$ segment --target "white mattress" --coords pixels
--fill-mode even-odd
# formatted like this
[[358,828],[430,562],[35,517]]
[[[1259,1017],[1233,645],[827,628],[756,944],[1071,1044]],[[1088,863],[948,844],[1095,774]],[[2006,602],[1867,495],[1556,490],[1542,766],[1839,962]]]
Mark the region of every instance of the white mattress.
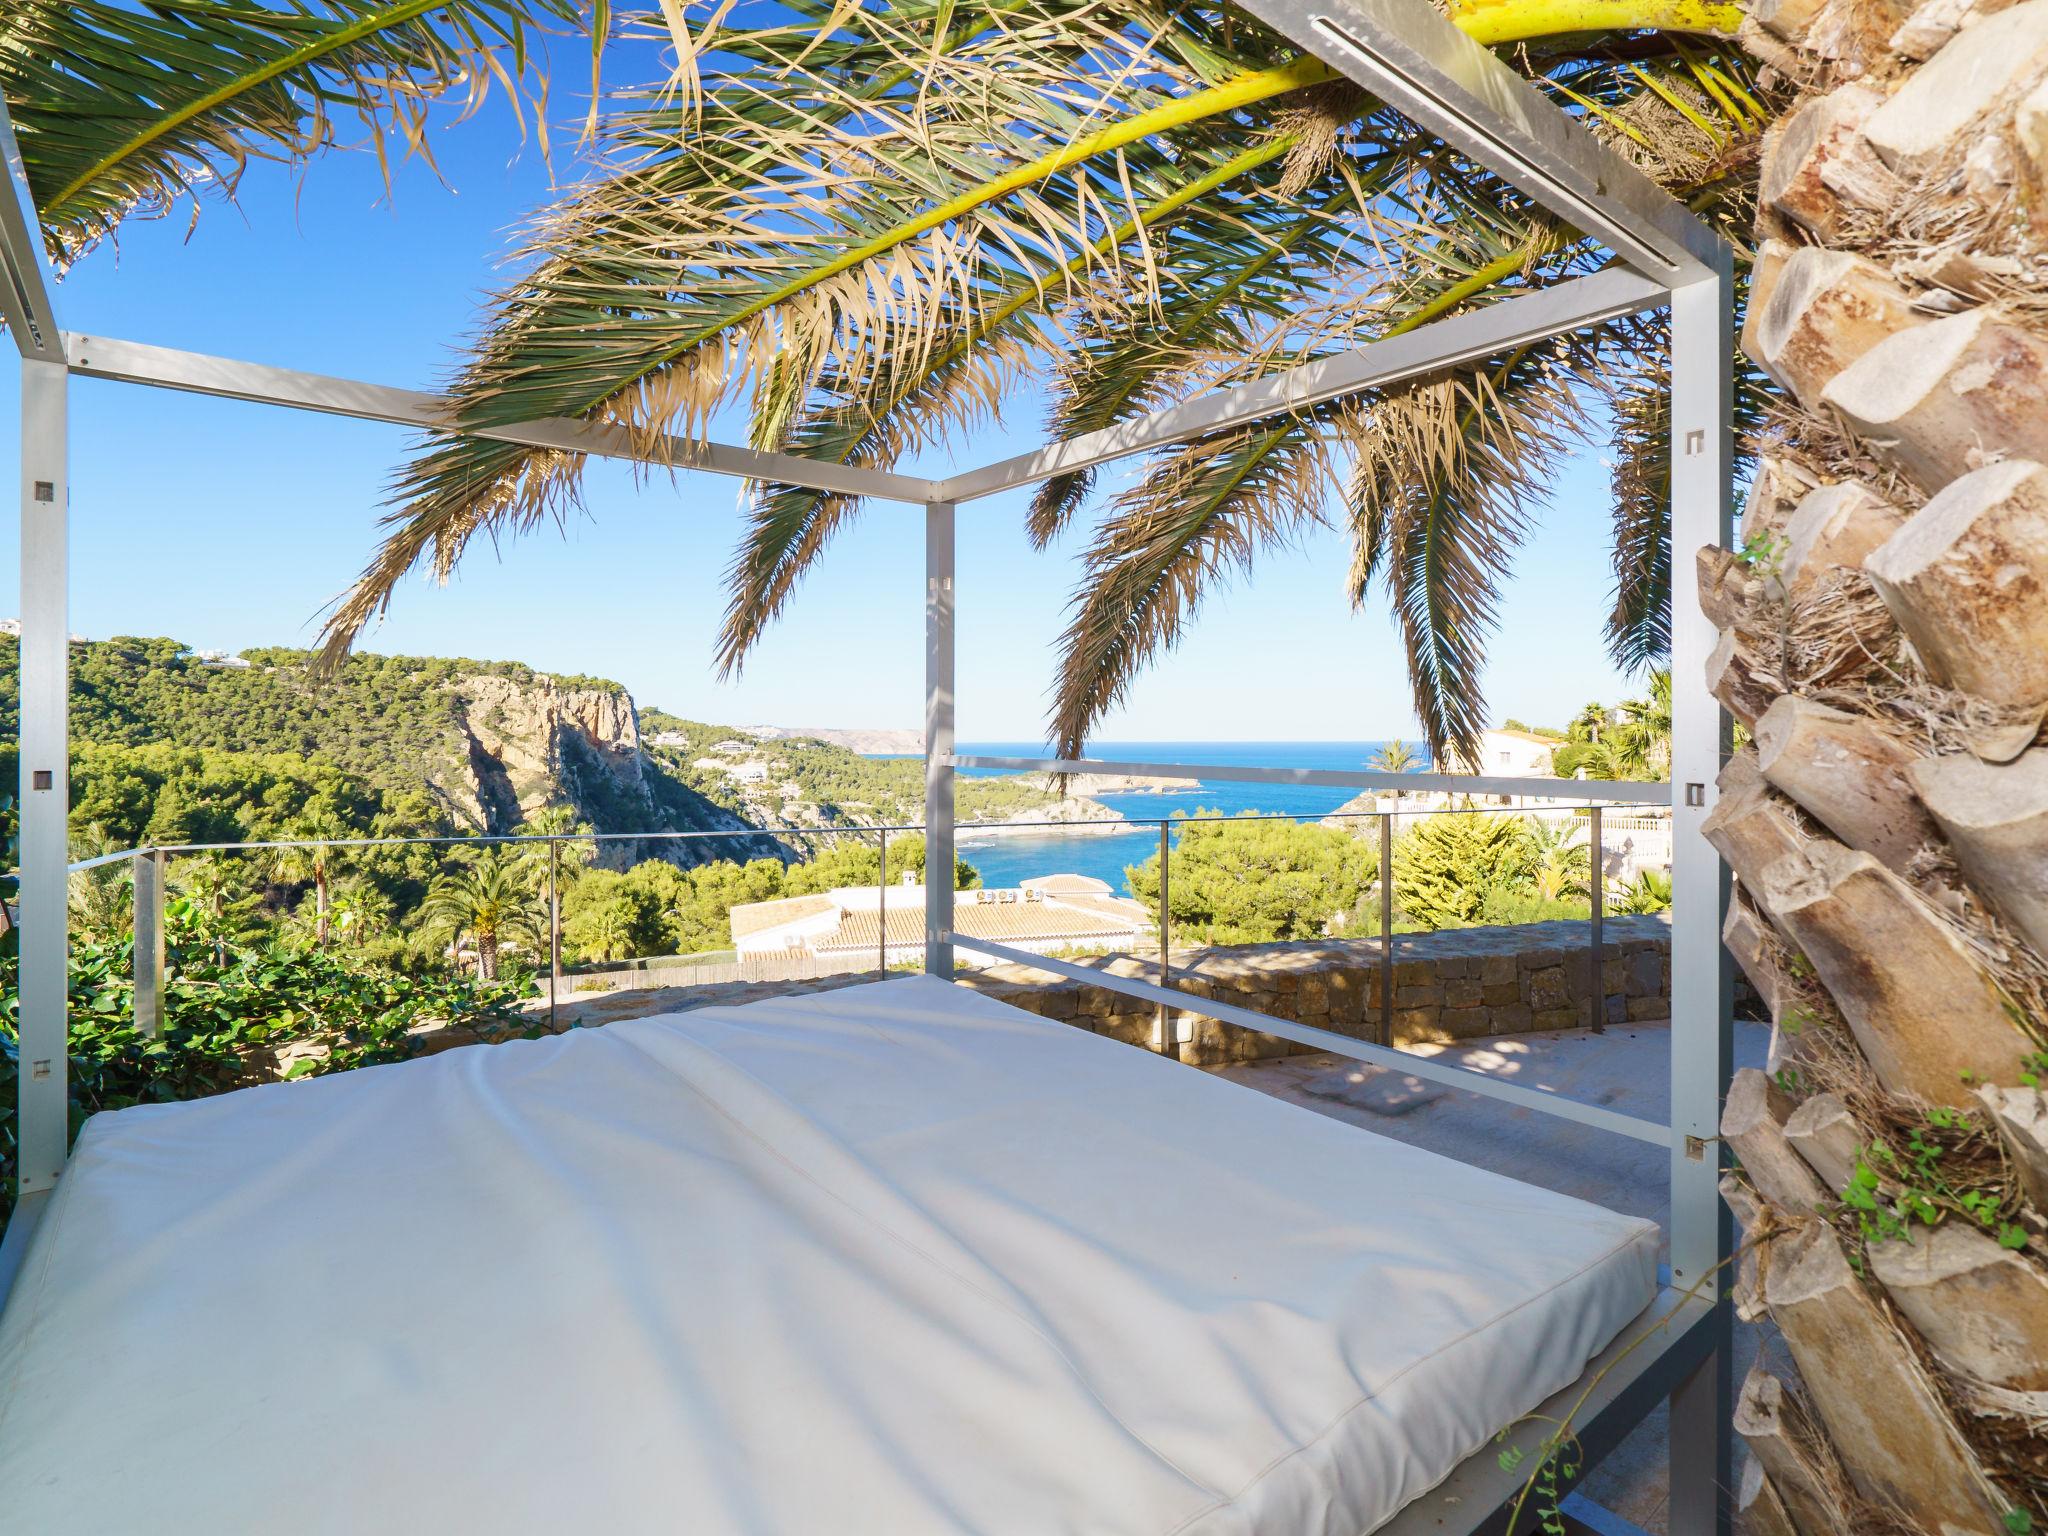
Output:
[[1335,1533],[1369,1531],[1562,1385],[1654,1296],[1654,1226],[1466,1167],[935,981],[917,979],[649,1020],[94,1118],[46,1214],[0,1327],[0,1529],[25,1532],[843,1533]]

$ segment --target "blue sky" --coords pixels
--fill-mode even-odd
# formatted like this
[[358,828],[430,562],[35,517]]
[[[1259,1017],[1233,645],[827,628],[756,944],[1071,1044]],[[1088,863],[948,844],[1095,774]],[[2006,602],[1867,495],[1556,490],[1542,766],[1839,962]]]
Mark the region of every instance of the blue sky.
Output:
[[[622,465],[599,465],[587,477],[588,519],[471,556],[448,589],[410,581],[364,649],[505,659],[619,679],[645,704],[719,722],[909,727],[921,714],[921,513],[876,505],[837,542],[738,682],[718,684],[710,660],[723,602],[722,575],[739,527],[739,482],[698,475],[638,482]],[[251,170],[235,207],[209,197],[199,220],[136,221],[71,274],[58,295],[65,328],[414,387],[430,387],[450,369],[522,213],[546,195],[548,169],[500,111],[435,135],[448,186],[417,165],[402,171],[391,199],[370,155],[329,155],[299,180],[274,167]],[[388,476],[408,450],[401,429],[83,380],[74,385],[72,630],[86,635],[167,634],[203,648],[312,643],[323,606],[348,584],[373,548]],[[1343,592],[1347,543],[1332,529],[1262,560],[1252,578],[1214,589],[1189,639],[1145,676],[1099,734],[1104,739],[1356,740],[1415,734],[1397,630],[1382,601],[1354,615]],[[1486,685],[1494,716],[1560,723],[1585,701],[1629,692],[1599,643],[1611,582],[1605,556],[1610,504],[1595,445],[1566,467],[1507,591]],[[1084,529],[1044,556],[1028,549],[1019,493],[962,508],[959,558],[961,734],[964,739],[1036,739]],[[1041,440],[1041,402],[1021,397],[1001,427],[959,450],[961,467],[1021,451]],[[0,369],[0,413],[14,419],[15,379]],[[19,580],[11,543],[0,555],[10,594]],[[13,483],[13,433],[0,450]]]

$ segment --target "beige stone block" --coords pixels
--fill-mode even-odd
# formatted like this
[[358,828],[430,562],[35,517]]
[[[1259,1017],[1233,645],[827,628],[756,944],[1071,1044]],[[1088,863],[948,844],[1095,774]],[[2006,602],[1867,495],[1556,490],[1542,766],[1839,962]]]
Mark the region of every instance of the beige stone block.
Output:
[[1519,1006],[1522,1001],[1521,987],[1514,980],[1503,983],[1483,985],[1481,989],[1481,1002],[1492,1008]]
[[1446,982],[1444,989],[1444,1002],[1450,1008],[1469,1008],[1482,1004],[1484,988],[1478,980],[1459,979]]
[[1570,1007],[1540,1010],[1535,1013],[1533,1024],[1534,1029],[1547,1031],[1564,1030],[1585,1026],[1586,1020],[1582,1010]]
[[1102,1019],[1111,1016],[1120,1008],[1122,1000],[1115,994],[1096,987],[1085,987],[1080,991],[1077,1001],[1077,1014],[1092,1019]]
[[1513,953],[1487,955],[1481,960],[1479,976],[1480,981],[1489,986],[1514,983],[1517,975],[1517,959]]
[[1517,1034],[1529,1032],[1534,1026],[1534,1013],[1525,1003],[1515,1003],[1492,1008],[1492,1033],[1497,1034]]
[[1434,1032],[1437,1027],[1440,1010],[1437,1006],[1426,1007],[1396,1008],[1393,1021],[1397,1033],[1422,1030]]
[[1626,1019],[1631,1022],[1645,1022],[1666,1020],[1670,1019],[1670,999],[1660,996],[1629,997],[1626,1001]]
[[1530,978],[1528,998],[1529,1004],[1539,1015],[1545,1011],[1559,1009],[1570,1001],[1570,993],[1565,970],[1561,964],[1534,972]]
[[1439,1014],[1439,1027],[1451,1037],[1462,1040],[1482,1037],[1495,1032],[1492,1027],[1492,1011],[1482,1006],[1447,1007]]
[[1320,973],[1311,973],[1300,977],[1295,992],[1295,1000],[1302,1016],[1326,1014],[1330,1011],[1331,1001],[1329,981],[1327,975]]

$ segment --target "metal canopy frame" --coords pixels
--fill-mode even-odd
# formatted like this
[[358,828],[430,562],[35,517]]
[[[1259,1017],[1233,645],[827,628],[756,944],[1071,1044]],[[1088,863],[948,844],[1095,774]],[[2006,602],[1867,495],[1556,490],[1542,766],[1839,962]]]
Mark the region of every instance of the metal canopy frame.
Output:
[[[1448,775],[1319,774],[1165,765],[955,757],[955,507],[1042,479],[1478,359],[1614,317],[1668,306],[1671,335],[1672,536],[1675,548],[1731,542],[1732,251],[1702,224],[1423,0],[1237,0],[1246,10],[1615,253],[1619,265],[1026,454],[936,480],[674,437],[638,454],[620,429],[590,421],[547,419],[477,433],[494,439],[809,487],[924,507],[926,564],[926,815],[929,868],[952,867],[954,771],[963,766],[1065,769],[1541,795],[1557,784]],[[1719,938],[1727,900],[1726,872],[1700,834],[1728,739],[1728,718],[1698,683],[1674,691],[1673,785],[1574,785],[1575,796],[1612,803],[1671,803],[1674,819],[1671,1125],[1657,1125],[1167,988],[1021,952],[1005,956],[1105,988],[1433,1078],[1668,1147],[1671,1174],[1670,1283],[1661,1299],[1581,1379],[1545,1410],[1579,1408],[1587,1464],[1662,1401],[1670,1402],[1672,1536],[1726,1536],[1731,1528],[1729,1310],[1724,1276],[1733,1234],[1719,1195],[1718,1117],[1731,1067],[1731,970]],[[454,425],[450,403],[425,393],[62,330],[26,176],[4,104],[0,102],[0,312],[21,359],[20,1203],[0,1255],[1,1298],[66,1159],[68,700],[68,396],[71,377],[99,378],[434,430]],[[1489,1448],[1393,1521],[1395,1533],[1505,1530],[1499,1508],[1517,1486]],[[1672,562],[1673,675],[1699,680],[1716,636],[1698,610],[1692,561]],[[952,891],[926,882],[926,970],[951,979],[955,941]]]

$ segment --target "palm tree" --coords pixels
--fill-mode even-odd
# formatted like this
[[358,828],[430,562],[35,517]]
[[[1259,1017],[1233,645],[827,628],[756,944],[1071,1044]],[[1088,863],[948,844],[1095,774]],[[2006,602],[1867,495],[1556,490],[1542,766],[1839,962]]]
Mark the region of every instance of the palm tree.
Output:
[[298,164],[337,142],[337,120],[351,114],[370,130],[382,159],[389,136],[400,136],[408,153],[428,154],[423,136],[436,103],[451,103],[459,116],[474,112],[498,82],[520,102],[540,95],[536,25],[592,26],[599,38],[607,0],[301,0],[291,4],[170,0],[135,6],[107,0],[15,0],[0,13],[0,81],[52,261],[66,269],[132,215],[165,215],[211,186],[230,198],[250,159]]
[[334,893],[331,910],[331,922],[346,942],[359,949],[371,938],[390,930],[397,913],[396,903],[386,892],[368,880],[357,878],[343,883]]
[[1583,706],[1570,722],[1567,728],[1567,734],[1571,739],[1593,743],[1598,743],[1610,725],[1610,714],[1607,706],[1597,701],[1592,701]]
[[447,940],[458,953],[465,937],[474,943],[480,979],[497,980],[502,946],[515,940],[538,946],[545,921],[527,871],[517,860],[494,849],[475,856],[435,881],[420,909],[428,933]]
[[1403,773],[1416,771],[1421,765],[1421,760],[1404,741],[1394,740],[1383,745],[1368,762],[1368,767],[1378,772]]
[[527,817],[515,830],[519,835],[569,839],[554,844],[532,843],[515,845],[518,858],[536,871],[537,877],[544,876],[551,864],[550,849],[564,874],[572,877],[590,864],[595,857],[596,843],[580,839],[593,831],[591,824],[579,818],[573,806],[553,805],[540,808]]
[[[676,90],[623,96],[601,127],[596,174],[535,221],[524,276],[494,303],[484,335],[453,384],[458,422],[479,426],[554,415],[616,421],[652,448],[745,397],[756,445],[875,466],[983,425],[1024,381],[1049,383],[1056,434],[1110,425],[1205,387],[1239,382],[1591,269],[1607,259],[1578,235],[1225,3],[1154,7],[1083,0],[881,0],[855,8],[812,0],[751,28],[710,6]],[[1617,602],[1609,638],[1630,664],[1659,652],[1668,629],[1661,332],[1620,320],[1594,333],[1159,451],[1112,501],[1086,548],[1055,690],[1051,739],[1071,754],[1151,658],[1177,641],[1215,579],[1334,514],[1353,534],[1352,599],[1384,586],[1408,643],[1417,708],[1433,751],[1473,747],[1486,716],[1477,690],[1500,579],[1564,445],[1592,430],[1596,399],[1616,426]],[[1679,196],[1727,228],[1748,222],[1751,154],[1774,101],[1729,39],[1741,17],[1733,5],[1616,0],[1562,9],[1536,0],[1457,0],[1450,13]],[[328,655],[343,651],[416,563],[446,576],[474,537],[527,531],[576,503],[581,457],[450,435],[405,471],[389,537],[328,624]],[[775,485],[760,491],[733,566],[720,663],[736,670],[859,503],[841,495]],[[1041,545],[1071,527],[1092,486],[1082,473],[1042,486],[1028,520]]]
[[1586,894],[1589,888],[1591,855],[1588,843],[1580,837],[1576,820],[1554,820],[1530,817],[1528,822],[1533,865],[1531,875],[1538,896],[1548,903]]
[[[73,873],[68,880],[68,904],[73,926],[87,938],[111,942],[130,931],[133,902],[133,862],[124,860]],[[99,822],[94,822],[68,839],[71,862],[77,863],[120,851],[123,845]]]
[[256,913],[261,899],[250,889],[242,862],[230,854],[184,855],[171,863],[167,871],[167,883],[187,902],[197,936],[212,948],[217,965],[225,963],[228,944],[249,938],[262,929]]
[[310,883],[314,897],[313,937],[316,947],[326,948],[331,932],[331,881],[342,857],[333,843],[350,838],[353,832],[329,804],[312,802],[282,828],[279,835],[284,845],[267,850],[272,878],[291,884]]
[[1672,723],[1672,682],[1669,667],[1652,670],[1649,675],[1649,693],[1646,698],[1627,701],[1621,707],[1625,719],[1623,730],[1632,739],[1632,755],[1639,760],[1645,776],[1662,780],[1670,778]]

